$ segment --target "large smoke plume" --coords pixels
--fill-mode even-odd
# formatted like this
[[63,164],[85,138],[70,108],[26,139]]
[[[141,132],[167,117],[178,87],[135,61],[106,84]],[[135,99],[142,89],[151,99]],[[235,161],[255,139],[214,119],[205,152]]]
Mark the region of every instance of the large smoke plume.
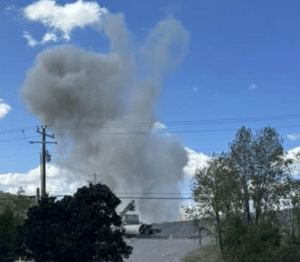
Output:
[[[42,51],[37,57],[35,65],[28,72],[22,88],[21,94],[29,109],[33,114],[37,115],[43,124],[51,126],[60,145],[59,149],[68,152],[65,158],[60,160],[59,164],[72,169],[78,178],[90,179],[89,175],[96,173],[101,176],[102,181],[108,185],[114,192],[129,192],[137,193],[164,192],[179,193],[179,184],[183,178],[183,168],[187,162],[187,154],[180,142],[170,136],[154,133],[153,128],[158,120],[155,115],[155,109],[160,93],[160,89],[164,75],[178,66],[182,61],[187,51],[189,40],[189,34],[178,20],[174,18],[169,18],[159,22],[154,28],[150,30],[144,42],[138,46],[132,43],[129,32],[125,25],[123,15],[108,14],[102,26],[102,32],[108,38],[110,45],[110,51],[104,54],[86,51],[73,46],[59,46]],[[147,200],[140,200],[137,205],[141,218],[149,222],[166,220],[176,218],[179,209],[177,201]]]

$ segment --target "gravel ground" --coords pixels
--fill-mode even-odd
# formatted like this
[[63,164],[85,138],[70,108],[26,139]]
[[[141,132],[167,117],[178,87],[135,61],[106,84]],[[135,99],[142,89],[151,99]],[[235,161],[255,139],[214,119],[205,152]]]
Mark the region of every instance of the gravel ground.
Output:
[[[180,262],[181,260],[186,254],[198,249],[199,249],[199,243],[198,239],[133,239],[127,239],[127,244],[133,247],[133,251],[129,259],[124,259],[124,262]],[[204,244],[208,241],[203,238],[202,243]]]

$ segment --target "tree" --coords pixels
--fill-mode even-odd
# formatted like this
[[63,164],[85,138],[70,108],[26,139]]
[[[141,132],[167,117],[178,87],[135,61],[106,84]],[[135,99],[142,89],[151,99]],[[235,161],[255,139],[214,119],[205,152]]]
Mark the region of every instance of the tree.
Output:
[[266,127],[260,131],[254,140],[251,148],[254,155],[253,163],[254,162],[254,171],[251,177],[251,186],[253,205],[255,212],[255,222],[258,223],[260,219],[265,219],[262,215],[268,214],[268,210],[273,210],[274,206],[279,206],[278,198],[287,193],[285,185],[290,181],[288,174],[285,171],[282,165],[282,158],[284,154],[283,143],[275,129],[270,127]]
[[4,210],[2,214],[0,214],[0,258],[4,258],[11,257],[13,254],[13,249],[14,237],[16,234],[17,230],[17,226],[16,221],[13,210],[7,205],[6,204]]
[[28,213],[28,217],[23,225],[20,229],[18,244],[21,248],[18,252],[22,251],[28,258],[31,258],[38,262],[83,261],[119,262],[123,261],[123,257],[128,258],[132,251],[131,247],[127,246],[123,239],[123,231],[117,229],[121,224],[121,219],[115,211],[116,207],[120,204],[120,200],[113,194],[107,186],[100,184],[94,185],[90,184],[89,187],[84,186],[77,191],[74,196],[66,196],[61,200],[57,200],[53,197],[46,197],[41,200],[38,205],[30,209]]
[[22,188],[24,187],[19,187],[18,192],[17,190],[17,194],[16,198],[15,195],[11,200],[15,210],[15,217],[17,221],[16,221],[18,225],[22,225],[24,222],[27,215],[27,213],[29,209],[32,205],[32,200],[28,198],[29,197],[25,195],[25,190]]
[[[253,136],[250,129],[243,127],[238,132],[235,139],[230,147],[230,157],[234,168],[238,174],[238,182],[240,186],[241,200],[243,207],[247,217],[247,227],[241,216],[237,217],[233,220],[228,220],[226,231],[224,235],[224,247],[227,261],[276,261],[274,255],[282,243],[280,230],[281,226],[278,217],[278,212],[282,203],[279,199],[289,194],[290,189],[289,185],[290,179],[286,167],[291,162],[284,159],[283,142],[274,128],[267,127],[257,132],[256,136]],[[253,210],[251,213],[251,205]],[[236,260],[232,259],[236,256]]]
[[251,148],[253,137],[251,130],[244,127],[242,127],[237,133],[234,141],[230,145],[230,157],[233,167],[238,175],[238,180],[240,187],[240,194],[241,200],[243,204],[247,219],[249,225],[252,221],[250,206],[250,198],[249,187],[251,180],[251,175],[253,174],[254,164],[253,158],[254,158],[253,152]]
[[280,224],[276,212],[282,204],[281,198],[287,197],[291,189],[289,172],[287,167],[292,162],[286,158],[283,150],[282,141],[274,128],[268,127],[261,130],[254,136],[249,128],[242,127],[237,133],[235,138],[230,145],[229,153],[218,156],[213,156],[206,167],[197,170],[194,183],[192,188],[195,199],[196,214],[202,219],[206,215],[211,216],[215,222],[219,243],[223,258],[227,261],[258,261],[256,253],[260,254],[261,261],[273,261],[269,258],[274,259],[274,255],[281,245],[281,239]]
[[31,201],[24,195],[25,192],[22,187],[20,187],[17,195],[5,194],[1,194],[6,197],[3,200],[7,201],[3,206],[3,210],[0,215],[0,258],[14,257],[14,244],[15,244],[18,227],[24,223],[25,218],[27,211],[31,205]]
[[223,251],[223,232],[224,226],[222,221],[222,217],[228,215],[232,212],[236,212],[237,205],[233,205],[237,198],[236,192],[237,187],[235,175],[232,170],[227,154],[223,154],[219,156],[214,156],[208,161],[207,166],[197,170],[195,176],[192,187],[195,200],[195,211],[188,208],[186,209],[186,213],[191,215],[192,214],[199,219],[210,219],[210,221],[214,222],[216,226],[216,233],[221,251]]
[[[238,174],[238,179],[240,186],[241,197],[247,217],[248,224],[250,225],[253,221],[257,224],[259,220],[264,218],[264,215],[268,214],[267,210],[273,210],[275,206],[280,207],[279,198],[288,194],[290,187],[287,186],[290,181],[289,175],[285,167],[291,163],[290,160],[284,160],[283,142],[276,130],[270,127],[267,127],[259,131],[256,136],[253,136],[251,130],[244,127],[242,127],[237,133],[235,140],[230,144],[230,158],[234,168]],[[251,200],[255,212],[251,212],[250,207]],[[255,217],[251,214],[254,213]]]

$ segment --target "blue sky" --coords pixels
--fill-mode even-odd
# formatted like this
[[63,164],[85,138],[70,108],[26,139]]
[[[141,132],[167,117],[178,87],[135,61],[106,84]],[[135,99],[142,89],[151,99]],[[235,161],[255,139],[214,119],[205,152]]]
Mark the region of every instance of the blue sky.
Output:
[[[297,28],[300,23],[300,10],[298,1],[223,1],[219,0],[205,1],[107,1],[82,1],[81,4],[94,4],[88,8],[103,8],[113,14],[122,13],[134,47],[142,45],[152,29],[160,21],[171,17],[182,24],[190,38],[184,58],[178,66],[162,76],[163,80],[160,85],[158,101],[155,105],[155,114],[157,121],[167,126],[164,131],[180,140],[183,146],[195,151],[193,165],[198,157],[203,160],[202,152],[206,155],[228,150],[228,143],[233,140],[237,129],[244,125],[254,130],[268,126],[276,127],[283,140],[286,152],[299,146],[300,123],[299,104],[300,91],[299,87],[300,35]],[[42,124],[37,116],[29,113],[24,101],[20,95],[28,70],[34,66],[36,56],[44,50],[65,44],[70,44],[90,52],[103,53],[110,53],[108,37],[95,24],[92,15],[81,23],[82,28],[74,26],[76,19],[66,28],[60,24],[62,17],[51,18],[47,23],[34,18],[34,12],[25,14],[28,6],[35,6],[41,1],[11,0],[0,2],[0,58],[0,97],[1,101],[0,114],[0,154],[1,167],[0,173],[12,175],[16,173],[25,175],[39,165],[40,145],[30,145],[29,141],[41,139],[40,135],[36,133],[36,127]],[[62,8],[77,1],[44,1]],[[54,162],[61,157],[52,145],[48,148],[53,154]],[[95,17],[97,23],[102,20],[102,16],[97,13]],[[35,42],[27,42],[26,36]],[[9,189],[15,190],[16,184]],[[49,133],[56,133],[49,128]],[[48,32],[49,39],[44,38]]]

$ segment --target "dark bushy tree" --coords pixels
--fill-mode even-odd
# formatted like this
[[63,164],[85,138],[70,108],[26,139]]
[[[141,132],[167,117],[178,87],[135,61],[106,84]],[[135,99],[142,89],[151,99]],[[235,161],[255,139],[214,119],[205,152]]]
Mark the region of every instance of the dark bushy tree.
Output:
[[38,262],[80,261],[119,262],[123,261],[123,257],[128,258],[132,250],[131,246],[127,246],[123,239],[123,232],[117,229],[121,224],[121,219],[116,212],[116,207],[120,204],[120,200],[113,194],[107,186],[100,184],[94,185],[90,184],[88,188],[85,186],[79,189],[73,197],[67,196],[60,200],[50,197],[43,198],[38,205],[30,209],[28,213],[28,217],[21,228],[18,243],[26,257],[31,258]]
[[245,262],[267,262],[265,261],[273,262],[282,261],[278,259],[277,251],[280,247],[282,237],[280,233],[280,229],[279,225],[272,224],[272,221],[264,221],[259,224],[253,224],[249,226],[245,215],[243,219],[241,216],[232,216],[228,219],[225,219],[226,227],[224,240],[223,244],[224,248],[223,256],[225,261],[236,262],[242,261]]
[[15,244],[18,227],[24,223],[25,218],[27,211],[30,207],[31,203],[30,199],[24,195],[25,192],[21,186],[18,191],[17,195],[6,194],[2,193],[6,202],[5,204],[2,201],[3,207],[0,214],[0,258],[3,259],[7,258],[11,258],[11,259],[15,257],[14,248],[15,250]]
[[6,205],[3,212],[0,216],[0,259],[3,258],[11,257],[13,254],[13,249],[14,237],[16,234],[17,226],[16,221],[13,210],[7,205]]

